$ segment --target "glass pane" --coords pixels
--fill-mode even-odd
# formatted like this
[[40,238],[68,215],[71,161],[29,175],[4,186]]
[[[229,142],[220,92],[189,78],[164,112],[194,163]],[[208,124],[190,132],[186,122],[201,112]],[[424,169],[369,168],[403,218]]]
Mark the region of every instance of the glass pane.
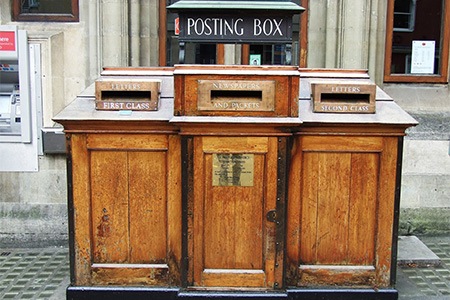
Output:
[[[426,1],[417,1],[415,7],[415,20],[413,26],[409,26],[410,31],[402,31],[394,30],[393,34],[392,49],[391,74],[429,75],[434,74],[439,74],[441,40],[442,36],[441,31],[443,0],[428,0]],[[394,28],[401,29],[408,29],[411,14],[401,14],[394,14]],[[397,10],[397,5],[404,4],[403,2],[410,2],[410,0],[395,0],[395,7]]]
[[251,60],[250,64],[274,65],[284,65],[286,57],[286,49],[285,45],[278,44],[276,45],[250,45],[250,56],[258,60],[258,63],[253,63]]
[[72,14],[72,0],[21,0],[20,3],[21,3],[20,7],[21,13],[51,14]]
[[395,0],[395,3],[394,12],[397,12],[410,13],[410,5],[413,0]]
[[398,29],[399,28],[405,29],[409,29],[410,15],[408,14],[395,14],[394,17],[394,28]]

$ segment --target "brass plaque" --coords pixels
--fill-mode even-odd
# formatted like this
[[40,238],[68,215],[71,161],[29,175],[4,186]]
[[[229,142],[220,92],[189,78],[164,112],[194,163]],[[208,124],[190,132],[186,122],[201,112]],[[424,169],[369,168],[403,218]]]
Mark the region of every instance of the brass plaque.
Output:
[[213,154],[212,183],[213,186],[253,186],[254,172],[254,154],[238,154],[223,153],[219,154]]
[[311,82],[311,88],[313,103],[313,111],[323,113],[351,113],[355,114],[368,113],[375,113],[376,107],[375,103],[376,99],[376,85],[372,83],[366,83],[347,81],[343,81],[339,82]]
[[274,111],[275,107],[275,81],[271,80],[198,80],[198,110],[207,111]]
[[154,80],[142,79],[138,80],[134,79],[101,78],[95,82],[96,94],[95,108],[98,110],[122,110],[145,111],[155,111],[159,109],[159,98],[160,94],[161,80]]

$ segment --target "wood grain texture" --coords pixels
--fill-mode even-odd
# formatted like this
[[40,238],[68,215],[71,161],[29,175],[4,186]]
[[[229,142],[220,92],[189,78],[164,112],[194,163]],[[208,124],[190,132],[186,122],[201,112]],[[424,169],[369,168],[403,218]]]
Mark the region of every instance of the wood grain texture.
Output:
[[78,134],[76,135],[69,135],[70,139],[69,143],[70,147],[69,155],[71,156],[72,164],[72,180],[74,231],[74,266],[74,274],[73,283],[79,285],[87,285],[91,284],[91,259],[92,255],[91,224],[90,190],[89,173],[89,157],[86,145],[86,134]]
[[390,286],[390,271],[392,260],[392,243],[397,160],[397,147],[398,137],[390,137],[390,129],[388,136],[354,136],[354,128],[350,128],[348,135],[320,134],[318,128],[314,128],[307,134],[298,136],[294,144],[289,183],[289,208],[287,214],[287,229],[286,246],[287,262],[286,279],[288,283],[301,286],[343,284],[384,287]]
[[167,156],[165,152],[155,152],[128,152],[129,166],[128,165],[129,178],[129,213],[130,263],[158,263],[166,261],[167,253],[167,229],[168,225],[167,212],[167,190],[166,185],[160,182],[167,182]]
[[[167,285],[180,284],[181,242],[181,206],[180,142],[178,136],[162,134],[134,134],[128,135],[101,133],[103,134],[71,134],[72,159],[74,163],[74,211],[79,213],[80,217],[74,216],[75,240],[79,254],[74,259],[76,267],[75,280],[76,284],[110,284],[115,283],[130,284]],[[174,218],[169,227],[168,218]],[[171,163],[177,166],[171,169]]]
[[91,193],[92,201],[91,205],[92,213],[93,262],[98,263],[118,263],[129,262],[129,245],[128,226],[129,222],[128,215],[129,206],[128,195],[127,152],[105,151],[93,151],[91,153],[90,170]]
[[[266,213],[276,208],[277,156],[277,139],[264,137],[194,137],[194,189],[192,222],[187,225],[193,227],[192,231],[193,237],[188,248],[193,258],[192,273],[193,285],[201,287],[265,287],[277,280],[274,275],[275,255],[275,224],[266,220]],[[212,157],[214,153],[244,153],[253,154],[253,186],[216,186],[212,185],[213,163]]]

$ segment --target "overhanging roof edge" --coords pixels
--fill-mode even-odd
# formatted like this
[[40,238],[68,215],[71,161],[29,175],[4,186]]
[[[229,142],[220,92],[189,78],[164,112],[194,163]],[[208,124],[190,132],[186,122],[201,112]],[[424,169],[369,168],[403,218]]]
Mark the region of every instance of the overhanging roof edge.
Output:
[[291,2],[283,1],[282,2],[278,1],[212,1],[190,0],[181,0],[167,7],[167,9],[175,12],[192,11],[234,10],[238,9],[245,10],[253,10],[257,11],[261,10],[280,11],[295,13],[301,13],[304,9],[304,8],[295,3]]

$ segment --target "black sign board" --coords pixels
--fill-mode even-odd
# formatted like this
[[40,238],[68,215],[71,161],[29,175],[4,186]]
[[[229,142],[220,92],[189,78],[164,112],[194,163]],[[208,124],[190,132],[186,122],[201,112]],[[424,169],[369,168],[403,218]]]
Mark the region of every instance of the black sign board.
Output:
[[179,37],[180,41],[193,42],[211,42],[254,43],[282,43],[292,41],[292,17],[278,16],[262,16],[244,15],[190,14],[184,14],[180,16],[180,33]]
[[180,32],[179,36],[180,46],[180,62],[184,57],[184,42],[223,43],[288,43],[292,42],[292,15],[301,13],[304,9],[295,3],[288,1],[237,1],[239,0],[227,1],[189,0],[181,0],[166,8],[179,14],[180,26]]

